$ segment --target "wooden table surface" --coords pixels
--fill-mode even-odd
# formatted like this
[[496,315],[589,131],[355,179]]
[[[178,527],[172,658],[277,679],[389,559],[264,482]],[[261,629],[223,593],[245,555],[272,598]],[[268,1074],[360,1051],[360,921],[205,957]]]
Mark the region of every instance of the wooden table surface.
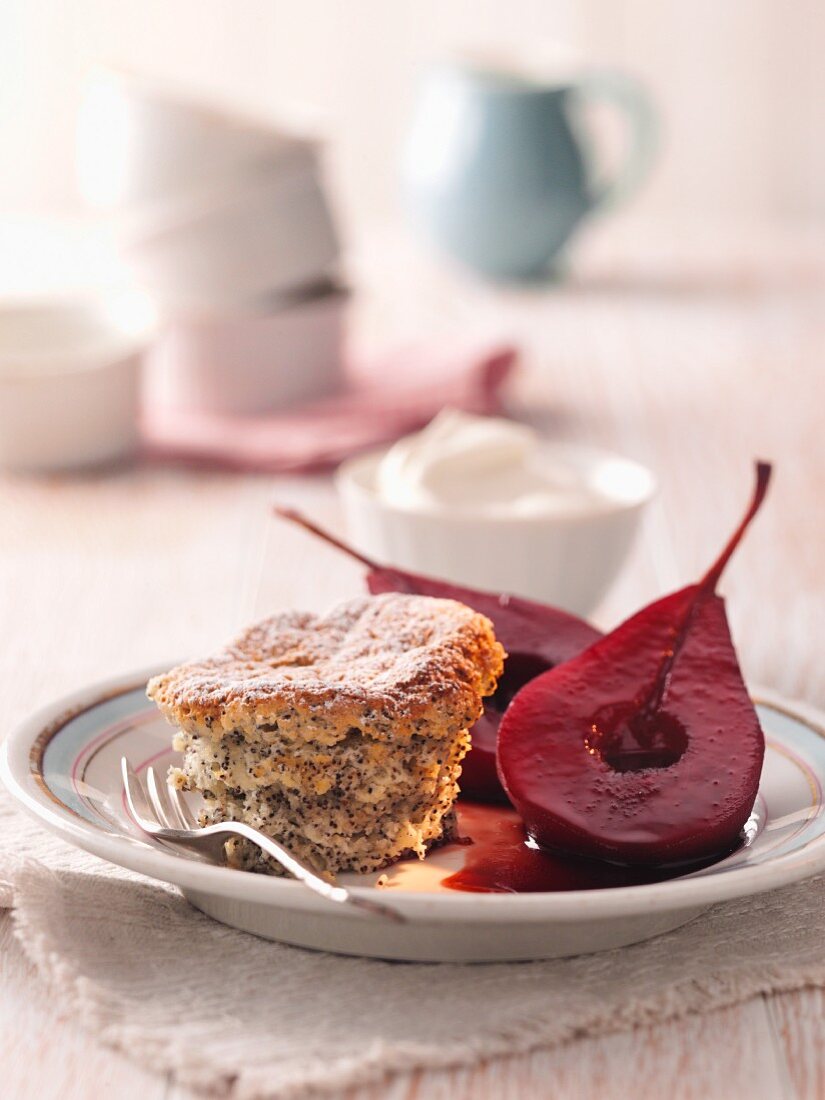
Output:
[[[754,456],[774,459],[778,471],[769,503],[725,581],[733,627],[749,679],[825,707],[825,581],[821,487],[825,482],[825,249],[822,238],[760,230],[731,235],[681,228],[638,240],[629,229],[586,251],[572,278],[564,287],[495,291],[434,266],[395,238],[377,238],[354,263],[361,292],[355,307],[354,328],[362,344],[378,347],[392,337],[486,332],[513,337],[523,349],[523,370],[510,396],[512,407],[558,437],[581,439],[619,449],[652,465],[662,484],[625,572],[596,617],[605,626],[670,586],[690,581],[709,560],[745,504]],[[327,479],[250,477],[143,467],[80,479],[0,479],[0,622],[5,628],[0,680],[9,726],[32,708],[87,681],[183,654],[207,650],[250,619],[284,605],[319,608],[359,591],[359,571],[338,555],[270,519],[267,506],[274,499],[298,504],[323,521],[340,522]],[[825,1096],[825,994],[816,990],[761,999],[709,1015],[456,1071],[427,1072],[354,1093],[349,1099],[590,1097],[815,1098]],[[0,917],[0,1093],[6,1098],[184,1098],[179,1088],[98,1043],[45,996],[3,913]]]

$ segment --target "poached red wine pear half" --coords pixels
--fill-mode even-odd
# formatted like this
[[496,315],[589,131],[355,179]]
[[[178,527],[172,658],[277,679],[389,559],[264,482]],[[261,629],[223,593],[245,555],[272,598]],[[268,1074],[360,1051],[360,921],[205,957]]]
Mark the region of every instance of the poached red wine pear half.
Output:
[[764,736],[742,678],[717,582],[765,497],[772,469],[767,463],[757,463],[755,492],[747,512],[719,557],[701,581],[654,602],[605,636],[587,623],[559,609],[514,596],[479,591],[374,562],[290,508],[277,508],[275,513],[305,528],[366,566],[370,593],[401,592],[459,600],[489,617],[508,655],[498,687],[472,731],[472,747],[462,764],[461,795],[479,801],[513,803],[533,843],[558,854],[642,867],[691,865],[734,850],[755,803],[764,753]]
[[554,852],[633,865],[686,864],[723,854],[735,848],[756,800],[764,752],[764,736],[740,672],[722,600],[715,591],[720,576],[765,497],[771,466],[759,463],[751,506],[716,562],[699,582],[654,602],[570,660],[528,682],[508,707],[499,728],[498,767],[503,784],[534,842]]
[[502,716],[516,693],[532,679],[576,655],[601,637],[600,632],[582,620],[556,608],[513,596],[483,592],[375,563],[292,509],[276,508],[276,514],[300,525],[357,560],[367,568],[367,585],[371,593],[399,592],[458,600],[492,620],[496,635],[508,655],[496,692],[486,701],[484,713],[471,730],[472,748],[462,763],[461,790],[464,797],[485,802],[508,802],[496,770],[496,741]]

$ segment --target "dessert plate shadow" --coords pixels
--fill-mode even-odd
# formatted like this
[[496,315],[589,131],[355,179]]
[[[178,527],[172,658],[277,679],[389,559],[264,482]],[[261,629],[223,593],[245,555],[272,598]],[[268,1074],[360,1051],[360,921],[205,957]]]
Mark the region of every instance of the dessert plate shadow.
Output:
[[366,918],[317,898],[296,882],[211,865],[152,845],[128,819],[124,810],[119,763],[124,754],[141,773],[150,765],[162,771],[177,758],[170,747],[171,729],[143,693],[152,669],[87,687],[37,713],[15,730],[2,747],[0,774],[14,798],[43,824],[65,840],[115,864],[177,886],[194,906],[222,922],[267,938],[330,952],[413,961],[507,961],[565,956],[624,946],[672,930],[717,902],[771,890],[825,870],[825,716],[765,693],[757,708],[768,740],[752,839],[736,853],[700,871],[660,883],[597,890],[519,894],[463,893],[443,888],[441,879],[460,868],[467,850],[455,846],[418,861],[406,861],[386,871],[387,886],[376,887],[377,876],[341,875],[342,881],[358,890],[381,892],[381,900],[396,907],[408,920],[403,924]]

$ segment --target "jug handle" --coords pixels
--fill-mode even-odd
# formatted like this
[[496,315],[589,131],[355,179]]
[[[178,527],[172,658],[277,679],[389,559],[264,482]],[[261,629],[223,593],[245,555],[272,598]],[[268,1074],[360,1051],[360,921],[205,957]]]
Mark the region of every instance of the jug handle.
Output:
[[627,117],[629,135],[623,164],[614,179],[595,185],[591,196],[591,208],[606,209],[622,203],[632,195],[644,181],[650,170],[658,147],[658,119],[650,97],[641,83],[619,72],[606,71],[583,75],[572,86],[571,93],[583,103],[590,101],[608,101]]

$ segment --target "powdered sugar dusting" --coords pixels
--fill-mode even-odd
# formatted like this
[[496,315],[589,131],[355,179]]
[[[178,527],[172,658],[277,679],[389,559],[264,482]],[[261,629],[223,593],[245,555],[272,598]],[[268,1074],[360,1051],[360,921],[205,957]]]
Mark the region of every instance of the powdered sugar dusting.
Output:
[[495,640],[490,620],[455,601],[393,593],[353,599],[324,616],[294,611],[277,614],[249,628],[224,650],[208,659],[179,667],[150,681],[148,693],[167,713],[184,707],[188,713],[218,710],[238,704],[263,709],[288,705],[333,708],[344,704],[368,711],[372,707],[386,715],[411,716],[435,705],[439,709],[476,710],[473,699],[491,691],[502,664],[503,650]]

